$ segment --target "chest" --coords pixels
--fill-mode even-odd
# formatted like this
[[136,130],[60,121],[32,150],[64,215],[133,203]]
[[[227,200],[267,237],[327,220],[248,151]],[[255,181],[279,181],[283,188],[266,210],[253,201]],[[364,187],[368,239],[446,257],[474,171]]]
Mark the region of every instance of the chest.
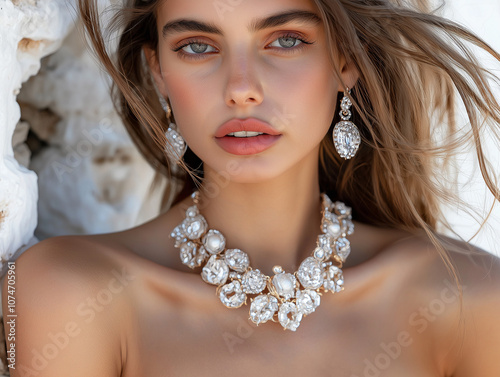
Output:
[[297,376],[374,377],[381,376],[396,377],[438,376],[432,351],[432,330],[424,325],[425,318],[418,315],[405,304],[406,300],[370,295],[370,300],[359,300],[354,304],[342,301],[342,292],[335,295],[324,295],[320,306],[315,312],[304,318],[296,332],[284,331],[279,324],[269,322],[257,326],[248,320],[248,305],[235,309],[226,309],[213,294],[214,306],[201,303],[177,303],[170,300],[149,300],[145,294],[134,328],[130,328],[131,338],[125,377],[134,376],[160,377],[181,376],[261,376],[265,375],[286,376]]

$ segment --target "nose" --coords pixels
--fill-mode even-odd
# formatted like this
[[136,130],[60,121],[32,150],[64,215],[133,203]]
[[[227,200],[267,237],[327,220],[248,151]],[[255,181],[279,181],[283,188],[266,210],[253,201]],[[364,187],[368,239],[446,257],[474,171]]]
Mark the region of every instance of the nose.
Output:
[[227,67],[227,82],[225,90],[225,102],[229,107],[242,106],[257,105],[261,103],[263,99],[263,92],[261,83],[256,72],[256,66],[248,54],[243,53],[238,56],[234,56],[232,60],[228,62],[229,67]]

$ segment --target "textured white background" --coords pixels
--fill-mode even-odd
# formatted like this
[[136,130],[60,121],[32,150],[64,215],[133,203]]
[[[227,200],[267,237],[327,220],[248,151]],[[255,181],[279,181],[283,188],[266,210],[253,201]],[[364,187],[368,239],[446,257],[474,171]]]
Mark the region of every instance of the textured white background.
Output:
[[[500,0],[447,0],[444,12],[445,16],[470,28],[479,36],[486,40],[495,50],[500,52]],[[462,197],[479,208],[485,208],[492,203],[491,197],[486,195],[484,185],[481,184],[481,178],[477,172],[477,168],[472,162],[474,157],[470,155],[465,158],[461,178],[462,183],[468,182],[460,192]],[[470,242],[500,256],[500,204],[496,205],[487,226]],[[473,236],[478,227],[476,223],[462,213],[456,211],[449,211],[448,217],[459,234],[466,239]],[[500,145],[490,142],[488,146],[489,157],[496,170],[496,178],[500,177]],[[500,63],[495,62],[480,54],[482,61],[487,63],[494,71],[496,75],[500,75]],[[500,102],[500,88],[495,87],[495,92]]]

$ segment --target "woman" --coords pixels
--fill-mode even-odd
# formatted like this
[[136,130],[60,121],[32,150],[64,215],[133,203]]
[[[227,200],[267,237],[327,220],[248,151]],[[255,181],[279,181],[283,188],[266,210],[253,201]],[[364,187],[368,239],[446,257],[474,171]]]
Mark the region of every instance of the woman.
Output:
[[[440,185],[445,170],[436,170],[435,157],[449,157],[472,139],[477,150],[484,179],[496,199],[500,198],[481,148],[483,126],[479,114],[492,123],[490,130],[498,130],[500,110],[487,82],[487,76],[460,40],[474,42],[500,61],[500,56],[469,32],[408,2],[373,0],[292,0],[206,1],[202,0],[132,1],[118,13],[114,26],[123,26],[115,62],[106,51],[96,2],[81,0],[79,8],[97,55],[114,80],[119,110],[137,146],[159,172],[171,177],[168,193],[175,201],[169,210],[148,223],[123,232],[81,237],[58,237],[41,242],[23,254],[17,262],[17,364],[11,376],[228,376],[233,375],[402,376],[499,376],[500,370],[496,355],[500,347],[500,264],[492,255],[439,235],[440,201],[453,199]],[[470,128],[465,138],[456,133],[453,115],[455,89],[469,110]],[[440,145],[433,133],[435,123],[445,126]]]

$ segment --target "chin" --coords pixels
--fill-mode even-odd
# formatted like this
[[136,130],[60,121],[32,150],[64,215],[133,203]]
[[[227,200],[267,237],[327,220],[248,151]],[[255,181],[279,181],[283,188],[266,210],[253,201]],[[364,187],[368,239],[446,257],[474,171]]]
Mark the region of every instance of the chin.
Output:
[[283,166],[277,166],[276,161],[272,163],[263,159],[256,159],[254,155],[252,158],[246,159],[239,158],[223,162],[219,161],[216,165],[207,165],[206,161],[204,166],[212,166],[206,170],[207,172],[214,171],[218,172],[219,177],[213,179],[218,180],[227,184],[227,182],[245,184],[258,183],[262,183],[266,181],[270,181],[282,175],[287,169]]
[[235,176],[231,178],[231,182],[235,183],[244,184],[256,184],[263,183],[267,181],[270,181],[278,176],[276,173],[276,175],[268,174],[270,175],[258,174],[259,173],[254,174],[248,173],[249,174],[242,173],[241,175]]

